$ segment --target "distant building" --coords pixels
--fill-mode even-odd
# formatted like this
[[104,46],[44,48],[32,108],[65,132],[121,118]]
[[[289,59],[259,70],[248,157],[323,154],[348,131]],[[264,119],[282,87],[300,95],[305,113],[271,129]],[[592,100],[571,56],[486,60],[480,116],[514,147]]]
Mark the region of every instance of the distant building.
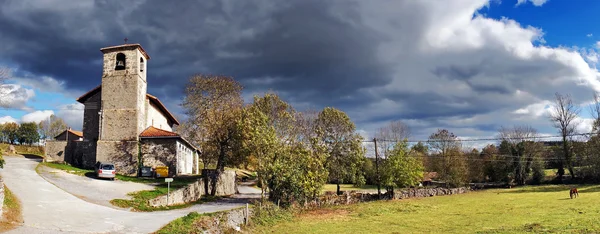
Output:
[[69,129],[64,131],[58,135],[54,137],[54,140],[59,141],[79,141],[83,140],[83,133],[79,131],[77,131],[71,130],[69,127]]
[[172,115],[158,98],[147,93],[147,62],[150,58],[144,49],[138,44],[126,44],[117,46],[102,48],[103,58],[103,73],[100,85],[79,97],[77,101],[85,105],[83,120],[82,132],[68,130],[55,137],[54,141],[46,142],[46,158],[50,161],[63,161],[80,167],[91,168],[98,161],[114,163],[119,174],[130,175],[137,175],[140,166],[169,166],[169,175],[175,175],[199,173],[198,158],[199,150],[182,137],[172,130],[175,125],[179,125],[178,120]]

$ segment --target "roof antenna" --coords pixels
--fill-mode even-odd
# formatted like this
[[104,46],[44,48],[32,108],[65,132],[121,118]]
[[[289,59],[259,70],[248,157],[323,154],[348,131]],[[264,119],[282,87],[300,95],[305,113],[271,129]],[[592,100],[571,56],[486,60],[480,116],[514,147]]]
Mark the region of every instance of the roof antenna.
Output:
[[128,38],[126,38],[124,39],[125,43],[126,44],[127,44]]

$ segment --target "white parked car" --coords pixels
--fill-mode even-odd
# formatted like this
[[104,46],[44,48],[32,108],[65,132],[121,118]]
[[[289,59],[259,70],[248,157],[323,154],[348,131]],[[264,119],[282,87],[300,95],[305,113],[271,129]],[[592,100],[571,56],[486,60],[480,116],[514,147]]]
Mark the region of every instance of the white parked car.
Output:
[[114,164],[110,163],[104,163],[98,162],[95,169],[97,177],[100,178],[108,178],[112,180],[114,180],[114,179],[116,175],[116,168]]

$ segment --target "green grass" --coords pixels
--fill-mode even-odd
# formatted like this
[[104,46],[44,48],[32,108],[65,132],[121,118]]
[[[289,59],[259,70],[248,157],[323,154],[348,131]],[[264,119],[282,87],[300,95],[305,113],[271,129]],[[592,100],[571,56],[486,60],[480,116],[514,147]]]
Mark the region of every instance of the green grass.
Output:
[[13,229],[19,224],[23,222],[21,204],[17,197],[4,185],[4,197],[5,195],[3,206],[2,218],[2,222],[0,222],[0,232],[5,232]]
[[71,174],[73,174],[81,176],[85,176],[86,173],[94,173],[94,170],[82,169],[66,164],[57,163],[47,162],[43,162],[39,164],[45,166],[52,168],[62,170]]
[[388,201],[381,201],[320,209],[304,212],[295,216],[292,220],[270,225],[258,226],[251,230],[254,233],[513,233],[534,232],[557,233],[600,233],[600,207],[596,204],[600,197],[600,186],[579,186],[580,198],[569,199],[569,186],[550,185],[552,186],[533,186],[518,188],[485,190],[466,194],[415,199]]
[[183,234],[186,233],[197,233],[198,231],[195,226],[197,222],[205,217],[210,217],[210,215],[204,214],[200,214],[196,212],[192,212],[187,215],[177,219],[168,224],[156,232],[159,234],[169,234],[174,233],[172,234],[179,233]]
[[[44,147],[42,146],[38,146],[18,145],[13,145],[17,154],[25,154],[36,155],[42,157],[44,157]],[[0,150],[8,153],[8,149],[10,145],[5,143],[0,143]]]
[[[354,187],[354,185],[350,184],[340,184],[340,189],[343,191],[349,191],[354,190],[359,191],[375,191],[377,190],[377,186],[375,185],[364,185],[360,187]],[[322,191],[337,191],[337,185],[335,184],[325,184],[323,187]],[[382,188],[382,191],[384,191],[386,189]]]
[[125,199],[114,199],[109,202],[117,207],[126,208],[132,208],[133,211],[148,212],[166,210],[180,209],[189,207],[196,204],[201,204],[206,202],[210,202],[214,201],[218,199],[218,197],[209,196],[205,196],[201,199],[195,202],[191,203],[182,204],[163,207],[154,207],[148,206],[148,201],[155,198],[167,194],[167,188],[157,188],[154,190],[146,190],[134,192],[128,194],[133,198],[129,200]]

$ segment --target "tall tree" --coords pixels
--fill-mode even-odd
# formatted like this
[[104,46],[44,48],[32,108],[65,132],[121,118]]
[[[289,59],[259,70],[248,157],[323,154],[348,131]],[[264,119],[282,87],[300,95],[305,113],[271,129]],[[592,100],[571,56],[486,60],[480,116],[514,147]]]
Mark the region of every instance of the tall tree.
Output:
[[394,192],[394,187],[402,188],[417,185],[423,178],[424,169],[421,161],[409,155],[410,152],[406,140],[398,142],[389,153],[387,158],[383,164],[383,175],[382,184],[386,187],[388,191]]
[[540,144],[536,142],[537,130],[529,126],[515,126],[511,128],[502,127],[499,131],[500,137],[505,143],[502,148],[502,153],[507,154],[506,160],[510,165],[515,182],[520,185],[524,185],[531,171],[534,160],[540,158],[542,153]]
[[51,116],[44,120],[39,123],[39,130],[41,139],[51,139],[57,136],[68,128],[68,127],[64,120],[63,119],[52,114]]
[[39,135],[38,130],[38,126],[35,122],[31,122],[29,123],[23,123],[19,126],[18,131],[18,139],[20,144],[27,144],[31,145],[36,142],[38,142],[40,138]]
[[[571,144],[573,134],[576,133],[576,128],[579,123],[577,120],[580,108],[574,104],[570,95],[562,95],[556,92],[555,96],[556,100],[553,106],[553,111],[550,117],[550,119],[554,126],[558,129],[562,139],[563,158],[566,165],[572,178],[575,178],[575,174],[572,159],[572,151]],[[559,178],[561,181],[564,174],[564,166],[562,162],[558,169]]]
[[2,129],[2,133],[8,143],[13,144],[14,144],[18,141],[19,137],[18,130],[19,130],[19,126],[18,124],[13,122],[8,122],[10,123],[5,123]]
[[327,155],[326,168],[328,169],[330,180],[337,184],[337,193],[340,194],[340,184],[345,182],[344,179],[355,176],[359,167],[364,159],[364,149],[362,146],[362,137],[355,132],[355,125],[345,113],[334,108],[328,107],[320,112],[316,121],[317,131],[321,144],[326,146],[327,150]]
[[239,125],[242,145],[240,154],[245,155],[245,162],[255,164],[251,165],[256,169],[261,187],[261,193],[264,196],[267,177],[271,168],[270,164],[277,160],[276,155],[281,152],[282,147],[287,147],[294,144],[296,139],[294,136],[295,116],[295,112],[289,104],[282,100],[275,94],[268,93],[263,96],[255,96],[253,103],[245,107]]
[[242,88],[241,84],[230,77],[207,75],[195,75],[190,80],[186,87],[185,93],[186,95],[182,104],[188,116],[188,126],[198,130],[196,142],[199,142],[204,154],[208,155],[212,158],[216,159],[216,171],[213,175],[212,186],[210,194],[215,196],[217,180],[227,164],[231,161],[233,154],[232,150],[235,143],[235,137],[237,133],[237,123],[241,116],[243,101],[241,96]]
[[455,186],[459,186],[467,182],[468,178],[468,171],[466,157],[461,151],[461,143],[457,136],[445,129],[437,129],[439,130],[429,136],[428,143],[431,150],[437,154],[432,156],[436,158],[435,166],[438,170],[438,177],[439,177],[450,185]]

